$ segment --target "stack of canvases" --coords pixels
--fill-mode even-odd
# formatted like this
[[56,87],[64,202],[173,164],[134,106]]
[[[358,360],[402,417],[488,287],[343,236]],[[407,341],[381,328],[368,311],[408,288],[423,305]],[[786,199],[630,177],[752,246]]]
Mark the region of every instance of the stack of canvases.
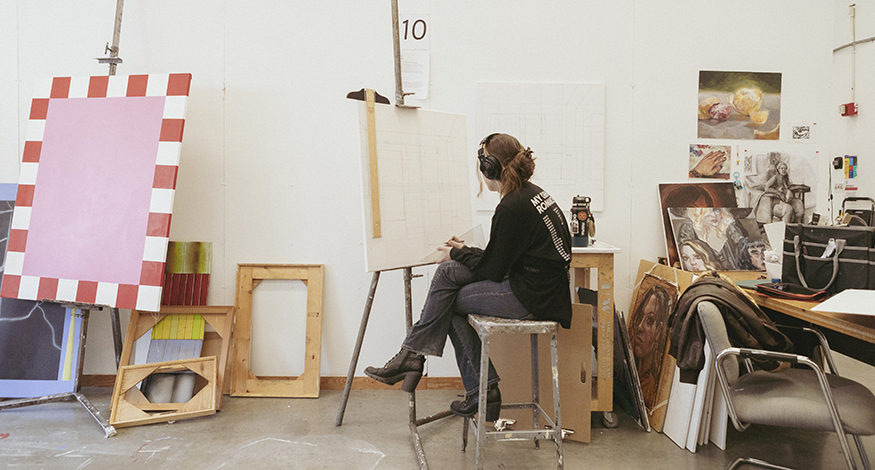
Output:
[[665,235],[668,266],[642,261],[628,319],[629,348],[639,380],[644,413],[651,427],[666,434],[680,447],[695,452],[698,445],[712,441],[721,448],[725,447],[727,415],[722,395],[715,392],[715,376],[710,369],[699,375],[697,383],[681,383],[674,358],[669,355],[669,318],[679,299],[696,278],[695,273],[709,270],[766,272],[765,253],[771,246],[766,235],[771,226],[779,226],[777,232],[782,234],[784,223],[804,218],[805,206],[801,199],[782,197],[769,189],[786,175],[786,163],[777,153],[762,155],[751,155],[745,173],[745,186],[750,194],[743,198],[749,207],[739,207],[736,195],[741,185],[725,182],[676,183],[658,185]]
[[[211,260],[211,244],[207,242],[170,242],[165,267],[165,293],[160,314],[133,311],[122,356],[122,365],[113,396],[111,424],[118,427],[154,423],[213,414],[220,408],[234,307],[206,307],[206,302]],[[132,353],[135,365],[129,366]],[[207,325],[212,326],[212,331],[207,331]]]
[[640,392],[643,397],[645,414],[650,426],[657,431],[665,434],[680,447],[695,452],[698,445],[714,442],[719,448],[725,448],[727,425],[727,410],[721,394],[715,392],[715,375],[707,371],[699,375],[699,381],[694,384],[680,383],[675,359],[669,353],[669,318],[680,296],[695,280],[695,274],[659,264],[641,260],[627,325],[630,342],[630,356],[640,381]]

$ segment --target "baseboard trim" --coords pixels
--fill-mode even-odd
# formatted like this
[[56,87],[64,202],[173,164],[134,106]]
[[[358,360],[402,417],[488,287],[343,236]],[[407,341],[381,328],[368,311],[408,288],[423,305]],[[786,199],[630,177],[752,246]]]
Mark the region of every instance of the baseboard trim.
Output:
[[[435,377],[423,376],[416,390],[465,390],[460,377]],[[85,387],[114,387],[116,375],[84,374],[80,380],[80,386]],[[388,386],[367,377],[354,377],[351,389],[372,390],[383,390],[400,389],[400,383],[393,386]],[[321,377],[320,384],[320,389],[327,390],[343,390],[346,382],[346,377],[334,376]],[[276,378],[283,379],[288,377],[269,377],[272,379]]]

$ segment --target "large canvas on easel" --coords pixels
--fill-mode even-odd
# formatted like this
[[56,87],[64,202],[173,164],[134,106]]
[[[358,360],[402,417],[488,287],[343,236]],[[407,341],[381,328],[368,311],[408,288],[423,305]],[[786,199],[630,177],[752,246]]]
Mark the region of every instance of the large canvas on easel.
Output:
[[191,74],[65,77],[42,80],[35,85],[10,236],[6,270],[0,295],[7,298],[70,301],[152,311],[160,309],[164,266]]
[[[82,346],[80,340],[82,323],[80,317],[70,315],[68,310],[58,304],[14,299],[0,299],[0,398],[27,398],[75,391],[75,376],[78,365],[78,351]],[[0,273],[5,272],[5,256],[17,185],[0,183]]]
[[[573,197],[578,195],[592,197],[591,209],[598,212],[604,209],[604,185],[605,165],[604,144],[605,122],[605,88],[603,84],[587,83],[478,83],[476,95],[476,120],[477,140],[493,133],[506,133],[514,136],[525,146],[533,149],[536,167],[532,181],[549,192],[562,208],[570,209]],[[497,193],[485,191],[477,198],[476,209],[491,211],[498,203]]]
[[374,216],[372,212],[367,107],[364,102],[359,102],[363,196],[364,206],[366,266],[369,272],[380,271],[426,264],[421,260],[454,235],[461,235],[472,228],[468,157],[465,117],[460,115],[382,105],[375,105],[375,122],[378,177],[379,211],[380,236],[374,236]]

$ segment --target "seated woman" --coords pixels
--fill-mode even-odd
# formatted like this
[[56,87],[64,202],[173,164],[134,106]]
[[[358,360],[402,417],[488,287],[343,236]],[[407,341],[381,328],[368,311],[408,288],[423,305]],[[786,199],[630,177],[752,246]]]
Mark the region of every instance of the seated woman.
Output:
[[[534,170],[533,152],[508,134],[492,134],[482,139],[478,152],[479,169],[489,190],[499,192],[501,199],[493,214],[489,241],[485,249],[469,247],[454,237],[445,246],[439,247],[444,256],[434,275],[420,318],[405,339],[400,352],[381,368],[367,367],[364,372],[371,378],[390,385],[403,380],[402,390],[409,392],[414,390],[423,372],[425,355],[441,356],[448,336],[454,346],[457,363],[466,392],[465,400],[451,402],[451,412],[464,417],[472,416],[478,411],[481,344],[477,332],[467,323],[467,314],[477,314],[513,319],[532,319],[557,321],[565,328],[571,328],[571,298],[569,280],[569,266],[571,258],[571,238],[565,216],[548,193],[529,181]],[[497,385],[499,377],[490,361],[488,372],[487,421],[499,419],[501,396]]]
[[795,197],[791,191],[791,184],[789,178],[787,162],[779,161],[775,164],[775,174],[768,179],[764,185],[764,191],[753,207],[758,208],[760,204],[766,203],[770,205],[771,220],[768,222],[781,221],[788,223],[801,222],[804,217],[804,204],[799,198]]

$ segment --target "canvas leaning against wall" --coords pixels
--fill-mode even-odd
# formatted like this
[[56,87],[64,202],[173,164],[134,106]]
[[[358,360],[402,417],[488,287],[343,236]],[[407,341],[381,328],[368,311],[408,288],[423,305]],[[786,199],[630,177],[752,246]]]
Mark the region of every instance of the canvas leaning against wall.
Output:
[[726,271],[765,271],[765,252],[768,248],[764,241],[762,229],[753,217],[750,208],[681,208],[677,207],[668,209],[673,232],[681,262],[681,268],[686,271],[699,272],[711,270]]
[[41,80],[35,84],[23,154],[1,296],[29,300],[71,301],[122,308],[159,311],[162,291],[163,275],[191,74],[184,74],[78,77],[58,77]]
[[768,72],[700,71],[699,75],[697,116],[698,120],[698,138],[779,140],[780,135],[781,93],[781,74]]
[[679,266],[679,259],[676,245],[670,222],[668,211],[669,207],[737,207],[736,192],[734,185],[729,182],[697,182],[695,183],[659,183],[658,188],[661,214],[666,242],[667,255],[670,266]]
[[656,430],[661,432],[664,424],[666,408],[675,368],[675,360],[668,354],[669,336],[668,319],[682,291],[690,282],[691,274],[675,270],[665,266],[642,260],[639,265],[636,287],[634,291],[627,323],[632,355],[636,366],[644,402],[649,416],[649,423]]

